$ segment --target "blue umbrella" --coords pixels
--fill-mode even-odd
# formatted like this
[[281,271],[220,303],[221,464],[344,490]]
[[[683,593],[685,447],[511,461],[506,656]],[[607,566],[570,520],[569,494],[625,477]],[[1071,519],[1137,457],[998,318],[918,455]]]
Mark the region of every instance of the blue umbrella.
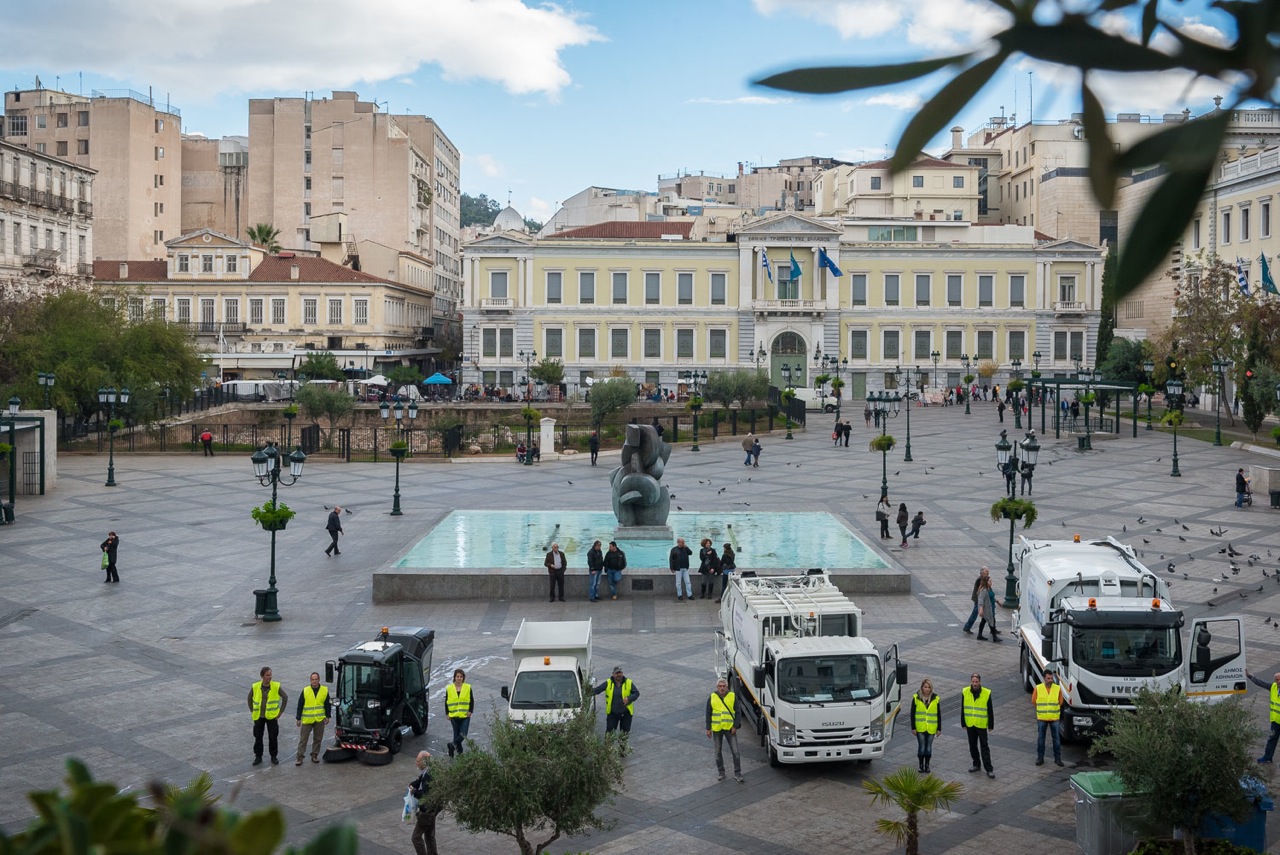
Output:
[[443,385],[447,384],[451,385],[453,381],[441,373],[437,372],[423,381],[426,385]]

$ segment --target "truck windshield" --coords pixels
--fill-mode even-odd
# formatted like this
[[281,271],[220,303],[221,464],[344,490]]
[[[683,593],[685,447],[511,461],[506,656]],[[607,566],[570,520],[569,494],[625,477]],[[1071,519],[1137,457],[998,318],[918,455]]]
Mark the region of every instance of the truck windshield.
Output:
[[1100,627],[1080,628],[1073,631],[1073,661],[1082,668],[1100,675],[1160,675],[1180,667],[1182,656],[1178,631],[1172,627],[1147,626],[1143,627]]
[[510,703],[511,709],[555,709],[569,707],[576,707],[581,704],[580,687],[576,673],[569,671],[532,671],[518,674],[512,690]]
[[349,698],[370,696],[377,697],[381,692],[384,673],[386,669],[376,665],[344,663],[339,675],[337,695],[342,698]]
[[818,703],[869,700],[879,696],[883,687],[881,664],[877,656],[864,654],[789,658],[779,661],[777,671],[778,699],[792,703]]

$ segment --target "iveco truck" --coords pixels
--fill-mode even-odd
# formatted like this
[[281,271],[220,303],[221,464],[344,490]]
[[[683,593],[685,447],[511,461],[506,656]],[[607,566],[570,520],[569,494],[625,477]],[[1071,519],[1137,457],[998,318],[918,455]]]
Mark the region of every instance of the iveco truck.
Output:
[[746,720],[754,726],[773,765],[859,760],[866,761],[882,756],[891,737],[908,669],[899,662],[896,645],[881,653],[862,634],[862,612],[820,569],[801,575],[761,577],[745,571],[733,579],[721,603],[722,628],[717,631],[718,668],[727,676]]
[[1243,622],[1241,617],[1213,615],[1189,620],[1171,601],[1167,582],[1139,562],[1133,548],[1112,538],[1082,542],[1078,537],[1071,541],[1030,540],[1022,537],[1014,558],[1020,570],[1020,607],[1013,612],[1013,629],[1019,639],[1021,676],[1026,691],[1031,692],[1049,664],[1056,666],[1065,701],[1062,719],[1064,738],[1070,739],[1103,731],[1112,709],[1133,709],[1133,698],[1142,690],[1163,691],[1176,685],[1193,700],[1212,702],[1246,692]]

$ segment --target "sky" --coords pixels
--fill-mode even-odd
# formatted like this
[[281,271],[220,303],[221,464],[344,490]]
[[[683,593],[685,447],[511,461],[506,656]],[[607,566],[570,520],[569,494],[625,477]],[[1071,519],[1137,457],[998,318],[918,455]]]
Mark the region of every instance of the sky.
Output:
[[[35,85],[88,94],[93,90],[133,89],[180,107],[184,132],[215,137],[247,133],[248,98],[328,96],[331,90],[353,90],[393,113],[425,114],[436,121],[462,153],[461,191],[512,203],[523,215],[544,222],[564,199],[591,185],[656,191],[658,177],[683,171],[733,176],[740,164],[770,166],[785,158],[815,155],[856,162],[887,157],[912,114],[949,78],[945,73],[895,87],[825,96],[796,95],[753,85],[753,81],[777,71],[814,65],[875,64],[949,55],[981,46],[1008,21],[990,0],[600,0],[552,4],[521,0],[310,0],[43,0],[5,18],[5,50],[0,53],[0,84],[25,89]],[[1064,119],[1079,110],[1079,79],[1072,73],[1017,56],[954,122],[972,133],[995,116],[1016,114],[1017,122]],[[1213,96],[1231,94],[1223,82],[1165,75],[1092,80],[1108,113],[1136,112],[1156,118],[1188,108],[1197,115],[1213,108]],[[1160,1],[1182,28],[1203,40],[1229,44],[1235,34],[1218,29],[1230,23],[1204,0]],[[1133,33],[1134,21],[1112,13],[1101,20],[1112,32]],[[1093,7],[1098,0],[1059,0],[1067,8]],[[945,131],[927,150],[941,152],[951,140]]]

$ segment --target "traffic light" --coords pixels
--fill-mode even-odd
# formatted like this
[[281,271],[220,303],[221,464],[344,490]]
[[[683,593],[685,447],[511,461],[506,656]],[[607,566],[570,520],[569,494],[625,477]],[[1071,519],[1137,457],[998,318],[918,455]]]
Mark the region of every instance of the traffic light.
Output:
[[1244,382],[1246,385],[1254,379],[1255,373],[1252,368],[1246,368],[1244,375]]
[[1171,356],[1166,359],[1166,365],[1168,369],[1171,373],[1176,373],[1178,366],[1178,362],[1176,358]]

